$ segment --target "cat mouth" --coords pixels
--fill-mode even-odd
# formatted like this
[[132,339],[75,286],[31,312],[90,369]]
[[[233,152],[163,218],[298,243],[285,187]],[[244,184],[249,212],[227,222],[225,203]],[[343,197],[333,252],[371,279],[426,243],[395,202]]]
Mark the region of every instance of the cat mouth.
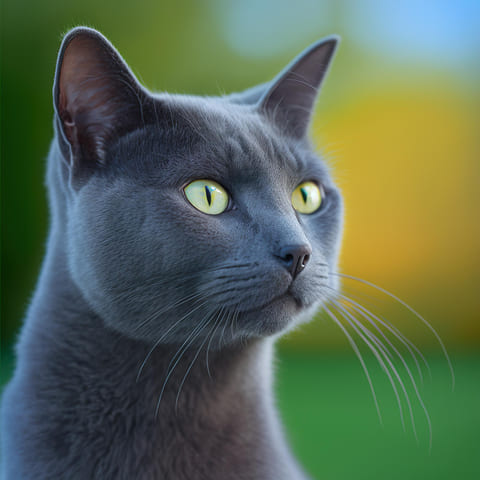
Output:
[[254,307],[248,307],[244,309],[240,309],[238,310],[245,313],[258,312],[267,309],[277,304],[294,303],[296,308],[300,309],[304,308],[304,302],[294,293],[289,286],[284,292],[280,294],[275,296],[271,299],[266,302]]

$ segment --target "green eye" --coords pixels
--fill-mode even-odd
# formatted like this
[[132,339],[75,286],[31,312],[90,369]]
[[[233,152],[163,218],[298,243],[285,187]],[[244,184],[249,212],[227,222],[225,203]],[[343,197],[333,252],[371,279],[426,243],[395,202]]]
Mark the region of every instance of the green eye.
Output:
[[196,180],[187,185],[184,189],[185,194],[189,202],[197,209],[207,214],[216,215],[225,211],[228,205],[229,199],[227,192],[221,185],[211,180],[205,180]]
[[292,205],[299,213],[306,214],[311,214],[318,210],[322,202],[322,191],[316,183],[309,181],[302,183],[295,188],[292,195]]

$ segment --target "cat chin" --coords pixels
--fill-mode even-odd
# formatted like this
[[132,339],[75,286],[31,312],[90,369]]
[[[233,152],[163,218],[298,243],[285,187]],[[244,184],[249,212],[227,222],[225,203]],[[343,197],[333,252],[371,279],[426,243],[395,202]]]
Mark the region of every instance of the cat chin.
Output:
[[288,293],[271,301],[267,305],[241,312],[238,322],[242,335],[260,337],[279,335],[292,328],[298,323],[298,319],[306,317],[308,315],[312,315],[315,310],[312,306],[305,307],[299,299]]

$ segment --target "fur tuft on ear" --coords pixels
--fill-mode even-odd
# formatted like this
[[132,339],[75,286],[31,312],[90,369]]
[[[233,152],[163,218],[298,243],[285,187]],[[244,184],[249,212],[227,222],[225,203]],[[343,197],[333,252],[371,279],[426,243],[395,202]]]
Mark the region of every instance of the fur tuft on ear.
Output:
[[295,138],[301,138],[306,135],[315,102],[323,80],[327,72],[339,42],[339,36],[330,36],[313,44],[292,61],[273,81],[270,87],[259,100],[258,107],[261,112],[265,114]]
[[106,148],[111,141],[141,126],[144,122],[150,99],[149,95],[140,85],[119,54],[103,35],[91,28],[79,27],[72,30],[65,36],[59,52],[53,92],[55,109],[59,126],[71,148],[72,159],[77,168],[86,165],[91,166],[104,163]]

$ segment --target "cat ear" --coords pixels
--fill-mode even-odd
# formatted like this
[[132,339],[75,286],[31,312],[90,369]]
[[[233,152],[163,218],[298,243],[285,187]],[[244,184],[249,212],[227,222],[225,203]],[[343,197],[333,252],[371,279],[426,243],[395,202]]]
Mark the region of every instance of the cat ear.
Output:
[[301,138],[305,136],[321,84],[327,72],[339,42],[339,37],[332,36],[319,41],[308,48],[292,61],[273,81],[270,87],[259,100],[258,108],[296,138]]
[[104,163],[106,149],[109,143],[121,136],[141,126],[145,119],[149,96],[135,78],[121,57],[108,40],[95,30],[83,27],[78,27],[69,32],[64,38],[58,57],[53,94],[55,111],[57,115],[57,124],[71,148],[70,153],[75,166],[92,166]]

